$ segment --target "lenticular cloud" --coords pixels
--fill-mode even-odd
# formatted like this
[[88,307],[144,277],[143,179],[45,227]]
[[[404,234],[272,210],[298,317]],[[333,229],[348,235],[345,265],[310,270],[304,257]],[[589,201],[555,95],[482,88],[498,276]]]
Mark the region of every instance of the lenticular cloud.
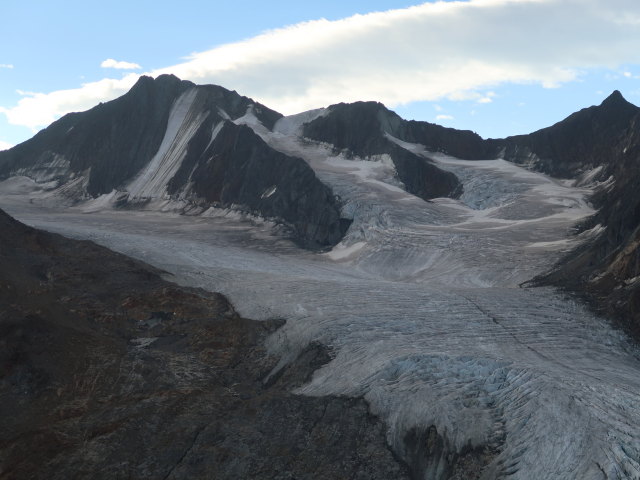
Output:
[[[243,41],[219,46],[210,50],[193,54],[183,62],[146,73],[156,76],[167,72],[197,83],[212,83],[238,90],[286,114],[294,113],[334,103],[376,99],[391,107],[416,101],[486,99],[485,90],[506,84],[537,84],[550,88],[579,79],[582,72],[592,68],[613,68],[622,64],[640,64],[640,51],[634,47],[640,43],[640,9],[634,0],[473,0],[466,2],[435,2],[402,9],[358,15],[336,21],[316,20],[266,32]],[[0,109],[11,123],[35,128],[43,126],[67,112],[87,108],[99,101],[111,99],[125,92],[138,78],[131,73],[122,80],[108,79],[85,84],[78,88],[42,94],[20,100],[15,107]],[[102,65],[108,68],[140,68],[137,64],[107,59]]]

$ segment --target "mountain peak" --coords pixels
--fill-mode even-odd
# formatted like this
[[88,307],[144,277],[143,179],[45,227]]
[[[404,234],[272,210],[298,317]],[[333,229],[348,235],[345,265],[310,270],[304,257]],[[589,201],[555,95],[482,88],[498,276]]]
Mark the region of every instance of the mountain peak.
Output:
[[623,106],[631,105],[623,96],[619,90],[615,90],[602,102],[601,106],[620,106],[625,105]]
[[140,76],[139,78],[131,89],[131,91],[145,90],[153,88],[174,88],[181,84],[190,85],[194,85],[190,82],[181,80],[173,74],[162,74],[155,78],[145,75]]

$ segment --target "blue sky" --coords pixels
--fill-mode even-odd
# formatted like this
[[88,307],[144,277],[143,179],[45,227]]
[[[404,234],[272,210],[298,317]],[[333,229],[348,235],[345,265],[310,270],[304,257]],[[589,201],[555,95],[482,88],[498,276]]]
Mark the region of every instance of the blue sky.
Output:
[[[430,121],[457,128],[474,130],[486,138],[529,132],[552,124],[578,109],[600,102],[616,88],[630,101],[640,105],[640,4],[635,0],[473,0],[454,2],[424,2],[389,0],[301,2],[237,0],[233,2],[199,1],[174,2],[138,0],[102,2],[9,0],[0,3],[4,42],[0,43],[0,149],[23,141],[67,111],[81,110],[124,93],[141,73],[156,74],[171,72],[198,83],[217,83],[256,99],[287,114],[342,101],[380,100],[405,118]],[[140,68],[120,69],[108,65],[127,66],[118,62],[128,62]]]

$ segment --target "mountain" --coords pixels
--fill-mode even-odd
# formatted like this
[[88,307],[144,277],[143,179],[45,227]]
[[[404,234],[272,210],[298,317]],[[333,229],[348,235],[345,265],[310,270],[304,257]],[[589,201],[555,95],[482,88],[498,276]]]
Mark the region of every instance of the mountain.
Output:
[[611,317],[635,338],[640,338],[640,265],[640,194],[636,188],[640,183],[640,108],[626,101],[619,91],[615,91],[599,105],[582,109],[550,127],[525,135],[514,136],[499,140],[486,140],[485,150],[508,160],[559,178],[572,179],[576,185],[590,185],[595,188],[590,200],[597,210],[596,214],[576,227],[577,234],[587,231],[599,232],[593,239],[581,245],[564,257],[550,272],[535,279],[528,284],[553,284],[579,295],[603,315]]
[[487,141],[487,150],[510,161],[527,166],[555,177],[566,178],[576,178],[592,169],[612,163],[615,149],[630,127],[632,120],[640,112],[639,108],[625,100],[619,91],[615,91],[598,106],[593,106],[581,110],[552,126],[527,135],[512,136],[502,140]]
[[[442,171],[434,164],[398,145],[396,140],[421,145],[429,152],[441,152],[461,159],[474,160],[502,158],[555,177],[576,179],[611,163],[611,154],[640,109],[625,100],[619,91],[615,91],[599,105],[580,110],[554,125],[529,134],[497,139],[483,139],[473,132],[453,129],[421,121],[406,121],[378,102],[362,102],[332,105],[327,112],[304,125],[303,134],[306,138],[331,144],[336,150],[365,158],[385,154],[390,155],[395,165],[398,176],[404,183],[408,191],[426,199],[441,196],[457,197],[462,191],[462,186],[452,173]],[[601,169],[586,180],[606,179],[605,172]]]
[[[640,112],[639,108],[625,100],[619,91],[615,91],[599,105],[585,108],[551,126],[526,135],[513,136],[502,139],[484,139],[473,132],[444,127],[424,121],[406,121],[380,103],[372,102],[358,102],[351,104],[339,104],[329,107],[327,113],[304,125],[304,137],[326,142],[356,155],[367,156],[391,152],[397,153],[389,143],[393,138],[406,142],[420,144],[429,152],[442,152],[461,159],[478,160],[501,158],[514,162],[559,178],[575,178],[592,169],[610,163],[611,152],[627,131],[632,120]],[[454,189],[461,188],[440,176],[432,180],[441,190],[446,185]],[[402,180],[404,172],[400,167],[397,173]]]
[[[513,288],[520,277],[558,256],[570,221],[587,211],[574,189],[563,197],[564,184],[591,186],[596,214],[575,228],[591,238],[533,283],[556,285],[580,295],[640,338],[640,194],[640,113],[619,95],[533,134],[496,140],[427,123],[405,121],[376,102],[341,104],[290,119],[220,87],[198,87],[169,76],[142,80],[126,97],[60,120],[31,141],[0,155],[2,175],[28,175],[80,205],[146,209],[164,205],[199,211],[220,205],[280,219],[307,248],[323,248],[340,239],[348,223],[334,194],[319,177],[342,193],[355,221],[344,244],[329,255],[313,258],[293,251],[281,256],[263,247],[237,248],[238,235],[220,245],[192,240],[199,254],[170,267],[215,279],[248,309],[272,318],[259,323],[240,316],[223,295],[169,284],[157,269],[86,242],[73,241],[27,227],[0,213],[0,476],[10,478],[128,477],[139,478],[456,478],[633,476],[637,469],[637,364],[625,340],[579,306],[552,292]],[[400,190],[399,183],[424,199],[460,193],[460,180],[437,165],[471,173],[463,179],[470,191],[496,189],[497,203],[480,214],[453,202],[422,202]],[[563,183],[517,173],[500,161],[472,167],[428,153],[442,152],[470,159],[503,157],[566,179]],[[184,247],[184,231],[175,237],[155,225],[146,238],[165,232],[167,238],[155,245],[140,240],[135,253],[158,262]],[[113,246],[131,239],[126,227],[103,225]],[[69,231],[86,233],[89,228],[77,219]],[[149,132],[137,108],[153,118]],[[223,272],[216,272],[218,256],[227,256]]]
[[386,443],[383,423],[371,414],[364,400],[333,397],[307,397],[290,394],[290,390],[308,380],[313,371],[331,358],[325,348],[312,344],[270,382],[263,381],[279,360],[265,353],[264,339],[282,325],[282,321],[257,322],[240,317],[226,298],[219,294],[180,287],[161,279],[159,270],[86,241],[76,241],[25,226],[0,211],[0,464],[0,477],[8,479],[31,478],[221,478],[370,478],[374,479],[409,478],[407,467],[395,460]]
[[[163,75],[155,79],[143,76],[126,95],[85,112],[68,114],[26,142],[0,154],[0,179],[22,175],[53,188],[71,203],[81,202],[116,208],[159,208],[201,213],[212,207],[231,208],[274,220],[289,227],[293,238],[305,248],[321,249],[333,246],[341,240],[351,221],[341,215],[341,204],[329,188],[320,182],[308,164],[299,158],[279,152],[260,138],[260,133],[271,131],[282,115],[248,98],[214,85],[198,86],[170,75]],[[454,174],[442,170],[429,160],[403,149],[387,137],[389,133],[412,139],[424,136],[424,126],[404,121],[379,103],[362,103],[329,107],[328,112],[304,126],[303,136],[332,144],[334,148],[367,159],[382,155],[391,156],[397,176],[407,191],[425,199],[444,196],[457,197],[462,187]],[[433,125],[435,148],[456,135],[454,130]],[[480,139],[474,133],[466,132],[472,143]],[[399,124],[409,134],[401,135],[396,131]]]
[[290,227],[294,239],[307,248],[316,249],[329,247],[339,242],[350,222],[341,217],[340,205],[330,189],[319,181],[312,170],[303,160],[285,155],[271,148],[243,123],[255,123],[270,129],[281,115],[247,98],[215,85],[197,86],[168,74],[154,79],[142,77],[128,93],[114,101],[99,105],[85,112],[68,114],[26,142],[0,154],[0,179],[22,174],[42,183],[50,182],[74,202],[102,197],[99,203],[119,207],[142,208],[152,203],[173,201],[177,206],[202,212],[212,206],[231,207],[281,222]]
[[[144,76],[122,97],[84,112],[66,115],[28,141],[0,154],[0,179],[23,174],[65,196],[72,203],[108,208],[169,209],[199,214],[213,207],[230,208],[274,220],[286,226],[293,239],[303,246],[314,250],[330,248],[340,242],[352,222],[342,211],[342,203],[301,157],[278,150],[275,127],[284,121],[282,115],[246,97],[214,85],[198,86],[165,74],[154,80]],[[576,185],[601,185],[591,199],[599,213],[579,227],[579,232],[597,227],[604,232],[593,242],[572,253],[547,280],[577,291],[592,291],[599,308],[618,312],[620,317],[636,319],[634,280],[638,273],[634,254],[638,224],[636,184],[640,181],[636,151],[640,109],[625,100],[617,90],[599,105],[588,107],[551,126],[526,135],[486,140],[471,131],[461,131],[425,122],[406,121],[377,101],[333,105],[301,122],[296,141],[320,142],[348,158],[374,161],[389,157],[394,174],[408,192],[427,200],[437,197],[459,197],[463,190],[460,180],[428,157],[431,151],[471,160],[502,158],[555,177],[573,180]],[[421,154],[406,144],[420,146]],[[638,325],[640,320],[624,320]]]

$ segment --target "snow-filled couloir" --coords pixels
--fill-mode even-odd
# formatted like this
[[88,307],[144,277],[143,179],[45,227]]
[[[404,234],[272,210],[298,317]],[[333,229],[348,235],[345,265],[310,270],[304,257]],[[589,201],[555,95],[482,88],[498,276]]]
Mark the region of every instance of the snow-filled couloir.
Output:
[[[287,324],[270,338],[268,348],[287,362],[313,340],[331,347],[333,360],[315,373],[312,380],[297,391],[301,394],[363,396],[388,426],[388,441],[398,455],[411,464],[419,455],[431,456],[420,464],[425,478],[444,478],[451,458],[473,451],[483,452],[483,478],[559,479],[640,478],[640,353],[619,333],[571,299],[550,288],[520,288],[520,284],[549,268],[568,249],[587,236],[599,234],[598,229],[570,238],[574,223],[593,212],[584,199],[589,190],[576,188],[501,160],[468,161],[426,152],[422,146],[393,139],[401,147],[434,159],[440,168],[454,172],[465,186],[460,200],[438,199],[428,202],[405,192],[388,158],[346,158],[328,145],[299,138],[300,124],[324,112],[282,118],[272,130],[261,128],[249,112],[236,122],[250,126],[275,150],[304,159],[343,202],[343,213],[354,220],[345,238],[328,253],[309,253],[270,233],[268,224],[253,224],[228,218],[187,217],[149,212],[103,211],[88,215],[71,210],[44,211],[30,205],[4,182],[2,200],[8,211],[27,223],[72,236],[91,239],[165,269],[181,283],[222,292],[230,298],[240,313],[255,319],[286,318]],[[428,450],[423,441],[427,432],[436,432],[441,448]]]

